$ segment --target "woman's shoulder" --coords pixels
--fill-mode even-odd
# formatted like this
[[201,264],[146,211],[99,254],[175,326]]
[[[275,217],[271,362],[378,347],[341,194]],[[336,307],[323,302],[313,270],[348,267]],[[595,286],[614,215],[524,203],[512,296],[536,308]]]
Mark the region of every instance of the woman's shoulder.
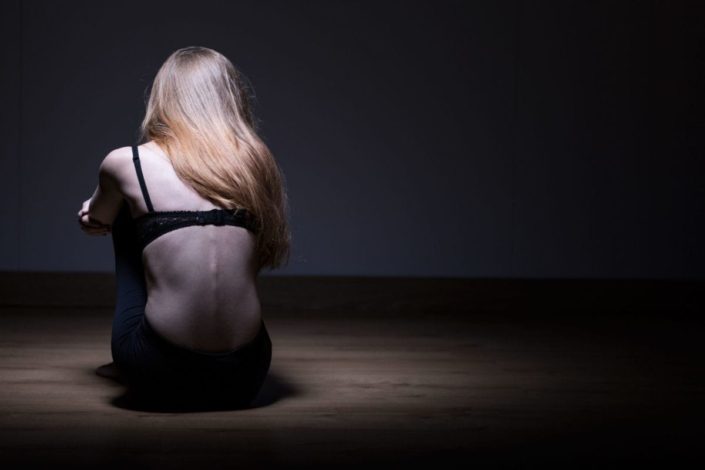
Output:
[[[100,168],[105,170],[116,177],[125,176],[126,172],[134,171],[133,152],[133,145],[128,145],[111,150],[104,158]],[[140,161],[145,160],[159,160],[159,156],[154,149],[152,149],[149,144],[137,145],[138,150],[138,154]]]
[[[128,146],[119,147],[112,150],[104,157],[103,163],[107,168],[118,169],[134,165],[133,164],[133,145],[126,145]],[[153,158],[155,152],[147,143],[142,145],[137,145],[139,157],[141,161],[145,156],[148,159]]]
[[132,151],[130,146],[123,147],[120,147],[109,151],[100,164],[100,171],[101,173],[116,179],[120,179],[120,177],[124,175],[127,165],[132,163]]

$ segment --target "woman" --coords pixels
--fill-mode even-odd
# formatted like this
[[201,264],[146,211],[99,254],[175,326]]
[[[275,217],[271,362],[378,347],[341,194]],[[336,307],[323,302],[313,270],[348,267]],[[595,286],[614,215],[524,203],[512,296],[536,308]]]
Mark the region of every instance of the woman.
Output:
[[172,53],[155,76],[140,133],[139,144],[112,150],[100,164],[98,188],[78,213],[81,228],[90,235],[112,233],[117,289],[111,344],[114,364],[130,389],[143,396],[161,401],[207,399],[210,403],[248,405],[253,401],[265,378],[271,362],[271,342],[263,320],[255,280],[261,268],[276,268],[288,261],[290,238],[287,220],[288,208],[283,176],[268,148],[258,136],[251,108],[249,91],[240,72],[222,54],[205,47],[186,47]]

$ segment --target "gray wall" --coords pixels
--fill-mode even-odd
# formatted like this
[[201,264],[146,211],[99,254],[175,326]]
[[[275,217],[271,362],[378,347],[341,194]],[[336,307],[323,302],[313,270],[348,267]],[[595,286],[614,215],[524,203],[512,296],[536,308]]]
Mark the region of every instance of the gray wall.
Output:
[[703,153],[704,97],[703,9],[694,2],[373,1],[207,2],[67,2],[31,1],[2,3],[2,128],[0,270],[45,271],[112,271],[111,239],[83,235],[74,215],[96,186],[98,162],[112,149],[133,143],[144,109],[144,93],[161,63],[174,49],[189,45],[209,46],[225,54],[251,79],[258,97],[256,111],[262,122],[262,133],[284,170],[289,192],[294,245],[290,266],[271,274],[475,277],[596,277],[705,278]]

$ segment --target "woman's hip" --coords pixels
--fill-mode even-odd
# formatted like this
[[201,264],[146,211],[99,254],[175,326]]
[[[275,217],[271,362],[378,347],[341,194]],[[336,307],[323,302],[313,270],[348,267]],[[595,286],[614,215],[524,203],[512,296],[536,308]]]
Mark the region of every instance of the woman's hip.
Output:
[[149,324],[147,318],[143,314],[139,323],[128,338],[114,338],[112,346],[114,363],[134,382],[187,386],[198,385],[199,383],[238,387],[252,383],[257,384],[263,380],[271,364],[272,346],[271,339],[263,321],[259,332],[255,339],[244,347],[236,350],[222,353],[200,352],[191,350],[172,344],[160,336]]

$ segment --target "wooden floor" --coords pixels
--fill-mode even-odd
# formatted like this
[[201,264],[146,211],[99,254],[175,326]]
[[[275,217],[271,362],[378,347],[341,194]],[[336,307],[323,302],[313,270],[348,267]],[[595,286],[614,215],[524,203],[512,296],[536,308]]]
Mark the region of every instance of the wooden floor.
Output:
[[598,465],[604,462],[671,462],[699,454],[704,397],[702,323],[676,316],[600,315],[503,316],[498,314],[361,316],[346,315],[264,316],[273,342],[272,368],[254,409],[205,411],[143,409],[125,399],[123,386],[94,374],[94,368],[111,361],[109,345],[111,313],[109,309],[4,307],[0,311],[0,461],[5,468],[31,463],[64,463],[74,467],[109,468],[233,468],[253,463],[259,466],[311,466],[408,463],[493,466]]

